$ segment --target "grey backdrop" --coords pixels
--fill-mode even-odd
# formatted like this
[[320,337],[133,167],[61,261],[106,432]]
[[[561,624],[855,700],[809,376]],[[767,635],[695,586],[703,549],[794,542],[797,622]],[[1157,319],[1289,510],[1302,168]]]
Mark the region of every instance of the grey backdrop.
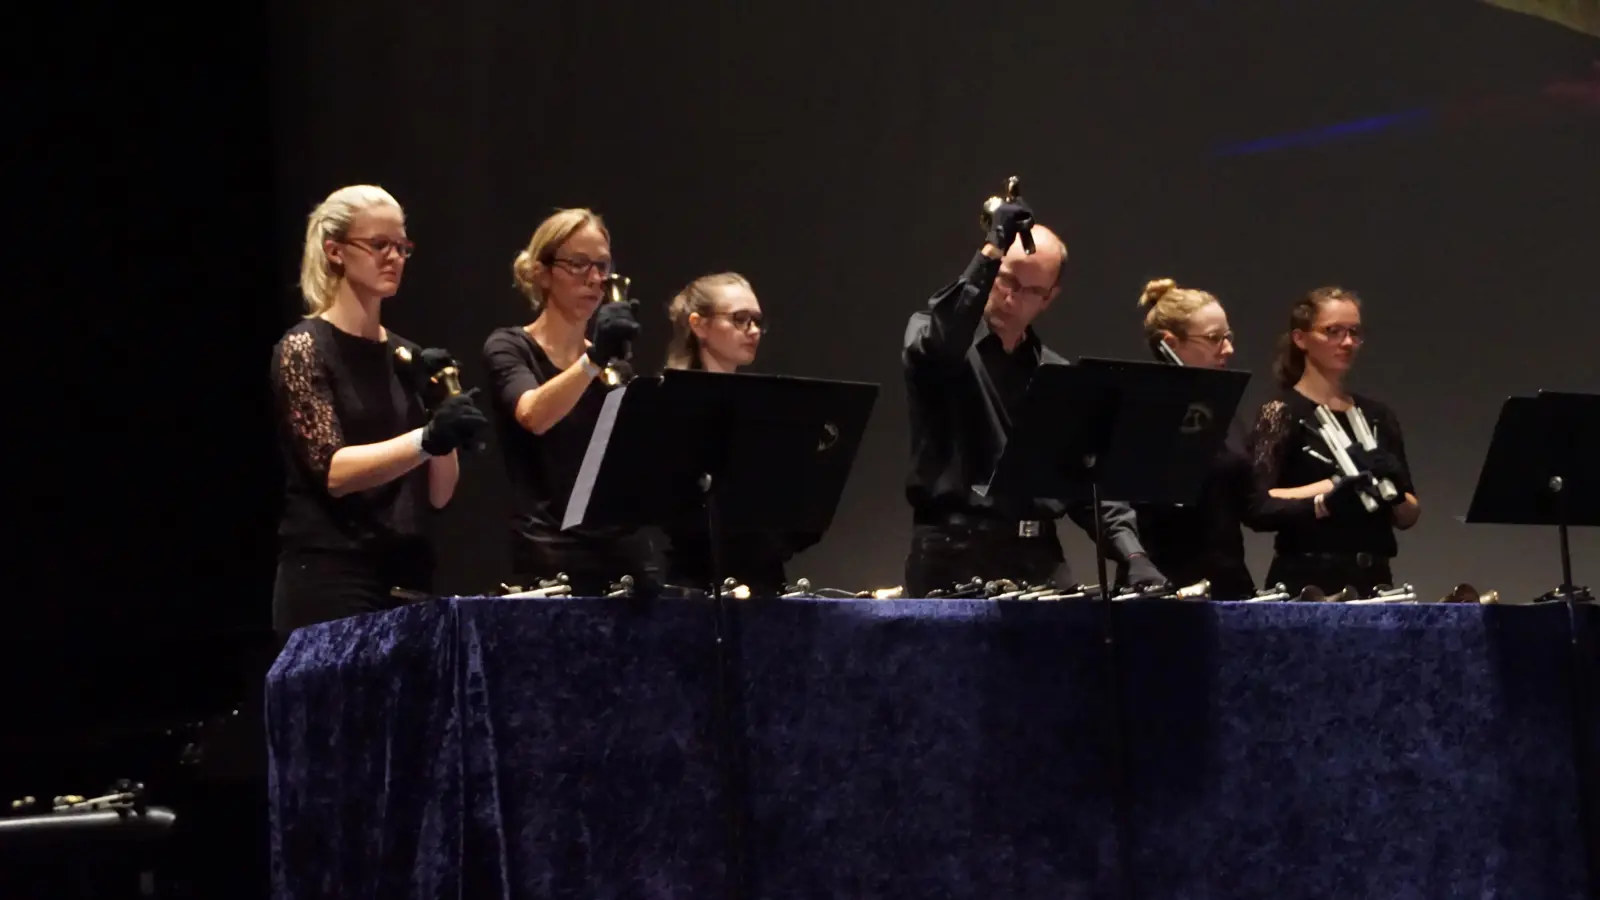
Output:
[[[978,243],[977,204],[1016,173],[1041,220],[1062,232],[1072,251],[1062,296],[1038,327],[1061,354],[1143,358],[1135,300],[1146,279],[1165,275],[1222,296],[1240,341],[1236,364],[1254,371],[1249,410],[1270,390],[1270,351],[1295,295],[1336,282],[1364,294],[1371,333],[1355,385],[1391,403],[1402,419],[1425,516],[1402,540],[1397,575],[1433,597],[1460,581],[1522,597],[1554,586],[1558,572],[1553,532],[1460,523],[1502,398],[1543,388],[1600,390],[1596,356],[1600,117],[1593,105],[1552,99],[1542,84],[1583,74],[1598,50],[1594,39],[1468,0],[1377,2],[1051,4],[807,4],[681,3],[601,7],[466,0],[455,4],[283,5],[273,21],[282,326],[298,312],[292,285],[305,213],[332,188],[351,182],[380,182],[405,203],[419,251],[385,321],[407,337],[456,350],[471,385],[485,381],[478,350],[491,328],[529,318],[511,285],[510,262],[539,220],[555,206],[590,205],[610,221],[618,265],[648,308],[641,357],[659,363],[666,300],[691,277],[730,268],[751,278],[773,324],[758,369],[882,383],[881,400],[831,534],[790,568],[822,584],[859,588],[899,583],[909,524],[902,491],[908,427],[897,353],[906,316],[961,269]],[[462,593],[490,588],[504,575],[504,477],[493,454],[471,462],[444,527],[442,587]],[[1221,148],[1345,122],[1364,122],[1333,138],[1232,155]],[[1591,530],[1576,536],[1578,582],[1599,582],[1600,541]],[[1068,524],[1068,554],[1087,573],[1089,542]],[[1252,568],[1260,579],[1271,550],[1268,536],[1250,538]]]

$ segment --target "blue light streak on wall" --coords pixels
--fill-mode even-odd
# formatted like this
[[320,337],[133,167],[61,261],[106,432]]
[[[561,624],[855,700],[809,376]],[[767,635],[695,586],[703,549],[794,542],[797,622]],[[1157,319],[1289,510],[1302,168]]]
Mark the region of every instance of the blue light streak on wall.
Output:
[[1434,115],[1434,109],[1422,108],[1409,111],[1343,122],[1308,130],[1280,135],[1219,147],[1213,153],[1218,156],[1233,156],[1255,154],[1301,146],[1313,146],[1357,135],[1380,132],[1420,122]]

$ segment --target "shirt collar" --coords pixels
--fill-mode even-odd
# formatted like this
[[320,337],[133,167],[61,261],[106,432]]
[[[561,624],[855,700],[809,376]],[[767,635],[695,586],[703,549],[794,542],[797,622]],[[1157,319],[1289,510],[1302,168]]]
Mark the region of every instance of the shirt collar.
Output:
[[[1033,359],[1037,361],[1041,354],[1042,343],[1030,325],[1025,331],[1022,339],[1012,355],[1018,352],[1025,352]],[[980,320],[975,336],[975,343],[981,343],[987,341],[992,341],[996,348],[1004,352],[1004,348],[999,336],[990,329],[986,318]]]

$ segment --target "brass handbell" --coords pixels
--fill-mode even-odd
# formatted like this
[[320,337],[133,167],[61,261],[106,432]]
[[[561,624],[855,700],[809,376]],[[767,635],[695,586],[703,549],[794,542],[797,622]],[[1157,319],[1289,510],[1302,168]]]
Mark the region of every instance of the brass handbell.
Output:
[[[1021,196],[1020,177],[1012,175],[1007,180],[1004,196],[991,196],[983,204],[980,215],[980,225],[983,233],[987,234],[993,225],[994,213],[1003,203],[1017,201]],[[1030,232],[1026,230],[1020,232],[1025,253],[1031,255],[1036,249]],[[999,248],[1004,252],[1010,248]]]
[[1439,603],[1477,603],[1487,605],[1500,603],[1498,591],[1492,590],[1480,594],[1470,583],[1463,583],[1457,585],[1450,593],[1440,598]]
[[[634,373],[630,360],[632,351],[630,346],[622,359],[612,361],[603,372],[603,378],[606,384],[612,386],[624,385],[633,379]],[[614,273],[606,277],[604,284],[605,303],[628,303],[631,277]]]

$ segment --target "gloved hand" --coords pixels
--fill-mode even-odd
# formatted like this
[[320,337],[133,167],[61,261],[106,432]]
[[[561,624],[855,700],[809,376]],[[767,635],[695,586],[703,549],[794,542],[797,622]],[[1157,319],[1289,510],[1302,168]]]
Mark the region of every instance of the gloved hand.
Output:
[[472,398],[479,391],[475,388],[464,393],[447,397],[438,404],[423,431],[421,444],[423,450],[431,456],[445,455],[463,446],[472,446],[479,433],[488,425],[487,417],[476,406]]
[[1007,253],[1019,234],[1024,235],[1024,248],[1031,250],[1032,246],[1031,227],[1034,220],[1031,209],[1021,198],[1003,203],[994,210],[990,230],[986,238],[987,242],[998,248],[1002,254]]
[[629,342],[638,334],[640,327],[634,314],[639,301],[631,300],[625,303],[613,302],[602,304],[594,315],[594,330],[588,355],[593,362],[602,368],[627,357]]
[[449,396],[448,388],[438,376],[446,368],[455,368],[459,373],[459,364],[450,352],[441,348],[426,348],[421,351],[418,358],[419,366],[418,390],[430,409],[434,409],[445,398]]
[[1354,476],[1333,475],[1334,488],[1323,496],[1323,504],[1329,518],[1344,517],[1368,514],[1360,499],[1363,487],[1376,497],[1376,488],[1372,485],[1370,473],[1362,472]]
[[1130,586],[1137,589],[1159,587],[1166,586],[1169,582],[1165,575],[1157,569],[1147,556],[1141,553],[1131,556],[1127,561],[1127,578]]
[[1357,467],[1371,473],[1375,478],[1396,481],[1403,477],[1403,468],[1397,456],[1380,446],[1368,451],[1356,444],[1347,449]]

